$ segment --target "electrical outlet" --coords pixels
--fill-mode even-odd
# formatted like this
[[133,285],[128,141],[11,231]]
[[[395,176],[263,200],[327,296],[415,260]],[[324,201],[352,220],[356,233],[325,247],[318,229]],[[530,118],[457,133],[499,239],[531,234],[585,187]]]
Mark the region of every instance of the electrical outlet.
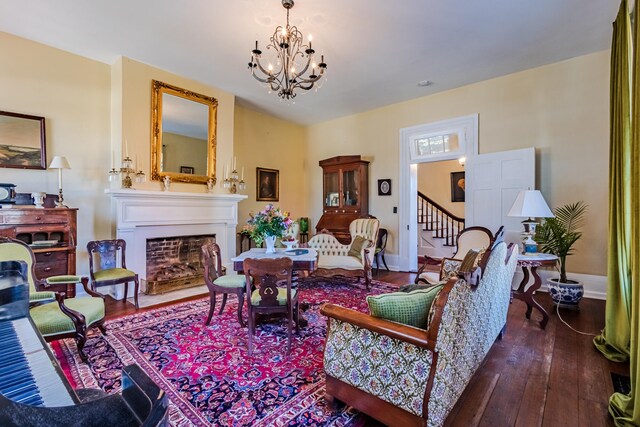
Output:
[[397,214],[397,207],[393,207],[393,213],[396,214]]

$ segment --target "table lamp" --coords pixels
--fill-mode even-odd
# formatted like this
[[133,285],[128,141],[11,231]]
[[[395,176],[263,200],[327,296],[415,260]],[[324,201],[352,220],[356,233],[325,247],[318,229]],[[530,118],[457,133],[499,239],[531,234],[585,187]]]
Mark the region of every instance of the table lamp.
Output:
[[62,169],[70,169],[70,166],[65,156],[55,156],[52,160],[49,166],[50,169],[58,169],[58,185],[59,191],[58,200],[56,203],[56,208],[63,208],[67,207],[63,203],[62,175]]
[[524,231],[523,236],[525,236],[524,245],[524,254],[533,255],[537,253],[537,243],[533,240],[538,222],[533,218],[545,218],[554,217],[553,213],[548,206],[539,190],[521,190],[517,196],[515,201],[507,215],[510,217],[522,217],[526,218],[522,223],[524,227]]

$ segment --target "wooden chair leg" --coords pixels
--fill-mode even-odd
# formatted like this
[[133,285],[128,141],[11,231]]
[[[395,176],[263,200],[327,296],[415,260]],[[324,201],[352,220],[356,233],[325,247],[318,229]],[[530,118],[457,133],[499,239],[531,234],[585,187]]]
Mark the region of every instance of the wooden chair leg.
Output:
[[255,328],[255,318],[253,313],[250,309],[248,319],[249,324],[248,329],[248,354],[251,356],[253,352],[253,336]]
[[136,309],[139,309],[138,297],[139,289],[139,279],[137,275],[136,276],[134,282],[134,302]]
[[107,335],[107,331],[105,326],[104,325],[104,318],[96,323],[96,325],[100,331],[101,331],[102,335]]
[[125,282],[124,285],[124,295],[123,302],[125,303],[127,302],[128,290],[128,283],[130,282]]
[[216,294],[217,293],[214,292],[210,293],[210,306],[208,316],[206,321],[205,322],[205,326],[209,325],[212,318],[213,313],[214,313],[216,302]]
[[384,252],[382,252],[381,255],[382,260],[387,271],[390,271],[388,267],[385,259]]
[[291,341],[292,337],[293,321],[293,310],[294,310],[293,306],[290,306],[288,312],[288,325],[287,332],[287,355],[289,356],[291,353]]
[[238,289],[236,292],[238,300],[238,307],[237,311],[238,319],[240,326],[244,328],[245,324],[242,317],[242,313],[244,302],[244,289]]
[[223,293],[222,295],[222,299],[221,306],[220,310],[218,314],[221,315],[223,312],[224,308],[226,304],[227,298],[227,293]]
[[76,334],[75,339],[79,355],[82,361],[86,363],[88,359],[87,355],[84,351],[84,347],[86,342],[86,329],[81,333],[77,331]]

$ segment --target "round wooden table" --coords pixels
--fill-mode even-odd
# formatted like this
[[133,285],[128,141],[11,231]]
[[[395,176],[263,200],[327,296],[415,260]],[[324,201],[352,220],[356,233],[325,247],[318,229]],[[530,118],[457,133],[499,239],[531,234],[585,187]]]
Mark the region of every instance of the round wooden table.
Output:
[[[524,301],[527,305],[526,318],[530,320],[532,309],[535,308],[542,314],[543,318],[540,322],[540,327],[544,330],[549,319],[549,315],[544,309],[533,297],[536,291],[540,288],[542,281],[536,270],[540,267],[555,267],[559,258],[555,255],[539,253],[535,255],[527,255],[519,254],[517,263],[522,269],[524,277],[518,288],[512,291],[512,295],[516,299]],[[533,277],[534,281],[532,285],[526,288],[530,278],[530,272]]]

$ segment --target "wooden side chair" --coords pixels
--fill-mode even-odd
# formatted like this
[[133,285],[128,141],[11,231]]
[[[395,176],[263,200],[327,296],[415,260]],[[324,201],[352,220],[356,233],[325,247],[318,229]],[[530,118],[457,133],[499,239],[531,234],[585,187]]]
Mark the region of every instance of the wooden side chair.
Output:
[[[138,274],[126,268],[126,242],[121,239],[108,240],[90,241],[87,245],[87,249],[89,253],[89,261],[91,284],[91,288],[95,291],[97,287],[124,284],[124,297],[123,302],[127,303],[128,287],[129,282],[134,282],[134,300],[136,309],[139,308],[138,300],[139,284]],[[120,259],[120,267],[118,267],[118,259]],[[97,265],[93,263],[96,258]]]
[[376,272],[376,277],[379,273],[380,261],[382,260],[387,271],[389,271],[386,261],[384,257],[385,253],[388,236],[388,231],[384,228],[379,228],[378,234],[374,256],[375,254]]
[[[83,350],[86,342],[88,328],[97,327],[103,334],[107,334],[104,324],[105,309],[104,301],[101,295],[88,288],[88,277],[70,276],[54,276],[44,280],[38,280],[35,274],[35,258],[32,251],[27,245],[20,241],[9,239],[0,239],[0,261],[24,261],[27,265],[27,272],[29,287],[29,294],[30,316],[43,338],[48,342],[64,338],[73,338],[76,342],[79,355],[82,361],[87,362],[87,357]],[[88,296],[80,296],[72,298],[65,298],[66,285],[81,282]]]
[[216,307],[216,297],[218,293],[222,293],[222,303],[218,314],[222,314],[227,300],[227,295],[231,293],[237,294],[238,302],[237,314],[239,323],[243,328],[245,324],[242,317],[242,311],[244,303],[244,299],[246,279],[244,275],[226,275],[226,270],[222,265],[221,251],[219,245],[215,243],[202,245],[202,250],[204,270],[204,279],[209,291],[210,297],[210,309],[204,325],[209,325]]
[[[292,289],[292,279],[293,261],[289,258],[261,259],[249,259],[243,261],[243,268],[246,278],[246,286],[247,292],[250,297],[248,301],[248,353],[252,356],[253,348],[253,336],[255,332],[257,314],[265,314],[282,313],[288,315],[287,346],[287,355],[291,354],[291,341],[292,331],[295,319],[296,332],[299,332],[299,317],[297,289]],[[278,287],[278,282],[286,281],[286,287]],[[252,277],[255,285],[255,290],[250,289]]]

